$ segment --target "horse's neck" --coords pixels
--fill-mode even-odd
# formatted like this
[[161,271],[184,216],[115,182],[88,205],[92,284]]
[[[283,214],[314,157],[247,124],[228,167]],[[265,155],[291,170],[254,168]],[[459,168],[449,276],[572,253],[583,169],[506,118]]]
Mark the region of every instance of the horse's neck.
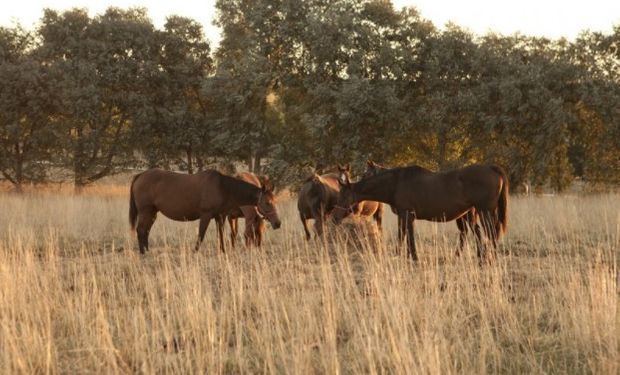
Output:
[[260,190],[259,188],[247,182],[227,176],[223,176],[224,180],[223,187],[225,189],[224,193],[228,195],[233,202],[238,206],[254,206],[258,203]]
[[361,181],[352,185],[358,202],[366,200],[377,201],[389,204],[393,204],[394,189],[396,182],[396,175],[392,173],[388,174],[381,174]]

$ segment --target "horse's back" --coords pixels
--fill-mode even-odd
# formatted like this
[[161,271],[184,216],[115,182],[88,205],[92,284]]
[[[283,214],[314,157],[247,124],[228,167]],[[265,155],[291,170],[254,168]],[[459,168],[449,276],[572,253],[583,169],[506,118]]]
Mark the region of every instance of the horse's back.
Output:
[[339,176],[334,173],[330,173],[319,176],[315,176],[308,179],[304,182],[298,194],[298,210],[304,214],[309,215],[313,209],[318,209],[317,204],[330,205],[330,201],[335,203],[340,190],[340,185],[338,181]]
[[218,172],[210,170],[191,175],[158,169],[151,169],[142,173],[136,180],[132,188],[138,207],[148,207],[156,211],[160,211],[166,216],[174,220],[196,220],[200,215],[200,209],[204,204],[203,199],[206,189],[217,190],[217,181]]
[[457,170],[459,179],[462,185],[462,188],[466,195],[472,200],[479,201],[496,199],[500,192],[502,184],[501,168],[499,173],[498,171],[498,167],[492,165],[476,164]]

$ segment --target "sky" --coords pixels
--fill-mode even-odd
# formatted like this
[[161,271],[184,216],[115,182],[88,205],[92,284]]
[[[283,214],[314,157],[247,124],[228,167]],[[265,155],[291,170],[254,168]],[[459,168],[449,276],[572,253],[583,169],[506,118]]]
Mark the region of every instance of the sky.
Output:
[[[436,0],[393,0],[395,7],[399,9],[404,6],[416,6],[424,18],[430,19],[436,26],[440,27],[451,21],[478,34],[483,34],[491,31],[507,34],[518,32],[528,35],[573,39],[583,30],[610,32],[613,25],[620,25],[620,0]],[[212,24],[215,0],[175,0],[169,1],[115,0],[3,0],[0,9],[0,26],[12,26],[16,21],[28,28],[33,28],[41,17],[43,8],[65,10],[74,7],[88,8],[92,15],[103,12],[108,6],[129,7],[137,6],[146,7],[156,27],[161,27],[164,23],[167,15],[175,14],[194,18],[204,25],[206,35],[213,43],[219,41],[219,29]]]

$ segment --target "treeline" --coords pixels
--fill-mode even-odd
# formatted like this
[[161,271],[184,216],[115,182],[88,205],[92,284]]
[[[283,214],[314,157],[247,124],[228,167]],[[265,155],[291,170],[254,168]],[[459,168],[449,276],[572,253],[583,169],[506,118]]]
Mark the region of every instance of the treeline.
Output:
[[440,30],[411,7],[396,11],[389,1],[351,0],[217,0],[217,23],[222,29],[222,41],[214,52],[199,23],[191,19],[171,15],[162,29],[155,28],[144,9],[111,9],[92,18],[82,8],[61,12],[46,9],[36,31],[20,27],[0,28],[0,174],[18,188],[24,183],[72,178],[77,188],[129,168],[160,167],[194,171],[214,166],[229,170],[243,161],[251,171],[268,173],[285,185],[307,175],[309,168],[351,161],[359,169],[368,157],[388,165],[417,164],[440,170],[477,162],[491,162],[504,166],[515,185],[521,182],[563,190],[577,177],[589,183],[617,184],[620,180],[620,24],[612,34],[585,31],[573,42],[518,35],[475,35],[453,24]]

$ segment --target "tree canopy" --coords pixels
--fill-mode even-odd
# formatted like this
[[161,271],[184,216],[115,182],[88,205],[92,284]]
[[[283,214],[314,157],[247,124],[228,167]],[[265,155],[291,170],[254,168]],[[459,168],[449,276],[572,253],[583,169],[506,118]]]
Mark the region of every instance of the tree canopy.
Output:
[[496,163],[507,169],[514,184],[526,182],[562,191],[576,178],[595,184],[620,183],[620,24],[609,34],[585,30],[574,42],[521,35],[475,35],[453,23],[440,30],[413,8],[395,9],[389,0],[218,0],[215,23],[222,28],[222,41],[214,50],[196,20],[171,15],[161,30],[154,27],[144,8],[110,9],[91,18],[85,9],[45,10],[37,30],[0,27],[0,174],[18,188],[24,183],[59,179],[58,170],[68,171],[77,188],[128,168],[161,166],[195,172],[212,165],[225,169],[243,163],[251,171],[268,173],[283,185],[297,182],[313,167],[349,162],[359,169],[368,157],[389,165],[416,164],[440,170],[476,163]]

